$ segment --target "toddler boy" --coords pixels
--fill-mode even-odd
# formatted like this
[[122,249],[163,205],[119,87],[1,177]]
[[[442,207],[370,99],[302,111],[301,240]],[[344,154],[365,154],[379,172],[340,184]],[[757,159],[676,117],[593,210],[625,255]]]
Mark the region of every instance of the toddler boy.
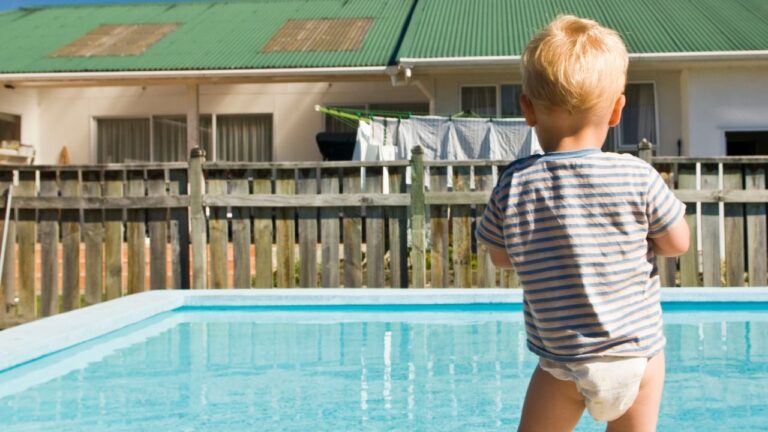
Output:
[[519,100],[528,124],[534,127],[545,154],[514,161],[502,172],[477,230],[478,238],[488,246],[492,260],[497,267],[515,267],[522,283],[528,348],[541,358],[530,382],[523,409],[519,431],[572,431],[586,408],[595,419],[608,422],[608,431],[655,431],[664,379],[663,337],[659,280],[655,266],[655,256],[677,256],[688,250],[689,232],[684,219],[684,205],[674,197],[654,168],[636,157],[600,151],[609,129],[620,122],[628,62],[627,50],[619,34],[593,21],[570,16],[558,17],[529,41],[522,57],[523,94]]

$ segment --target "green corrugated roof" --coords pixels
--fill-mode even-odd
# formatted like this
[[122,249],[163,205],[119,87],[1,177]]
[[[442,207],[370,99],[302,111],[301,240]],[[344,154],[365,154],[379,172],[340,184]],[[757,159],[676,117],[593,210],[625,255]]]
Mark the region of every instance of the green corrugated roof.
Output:
[[[173,70],[377,66],[387,65],[393,58],[469,57],[518,55],[535,31],[557,15],[567,13],[593,18],[620,31],[632,53],[659,53],[768,50],[768,0],[419,0],[408,26],[408,15],[414,0],[232,0],[215,2],[48,7],[13,11],[0,14],[0,73],[45,72]],[[323,18],[374,18],[361,49],[351,51],[262,53],[261,48],[288,19],[319,19]],[[120,57],[54,58],[49,55],[102,24],[142,24],[147,23],[181,23],[179,27],[140,55]],[[399,39],[407,24],[407,31],[403,42]]]
[[[413,0],[251,0],[221,3],[149,4],[53,7],[19,10],[0,14],[0,73],[76,71],[109,71],[273,68],[294,67],[376,66],[388,64],[395,50]],[[261,53],[261,48],[288,19],[359,18],[373,17],[373,22],[360,49],[352,51]],[[50,54],[103,24],[148,24],[153,23],[181,23],[179,27],[140,55],[134,56],[52,58]]]
[[527,42],[536,31],[559,14],[573,14],[594,19],[620,31],[631,53],[668,53],[683,52],[768,50],[768,0],[420,0],[417,6],[398,58],[425,58],[481,56],[519,56]]

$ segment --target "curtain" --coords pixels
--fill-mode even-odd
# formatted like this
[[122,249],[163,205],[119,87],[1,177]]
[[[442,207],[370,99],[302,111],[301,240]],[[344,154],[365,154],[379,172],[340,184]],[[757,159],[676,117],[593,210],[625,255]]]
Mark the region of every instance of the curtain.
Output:
[[99,163],[120,163],[134,161],[150,161],[150,121],[147,117],[137,119],[97,119],[97,158]]
[[626,104],[622,112],[621,131],[621,144],[624,146],[635,146],[644,138],[653,143],[657,143],[655,105],[653,84],[628,84],[625,90]]
[[222,161],[272,161],[272,114],[238,114],[236,115],[217,115],[217,130],[216,159]]
[[514,84],[510,85],[501,85],[501,115],[507,117],[523,118],[523,114],[519,102],[519,98],[522,93],[522,86],[518,84]]
[[468,112],[483,117],[497,116],[496,103],[496,86],[484,86],[482,87],[462,87],[461,92],[461,108],[463,112]]
[[[187,148],[187,129],[186,116],[182,115],[171,115],[167,116],[153,116],[153,161],[161,162],[184,161],[188,159]],[[211,154],[212,128],[212,117],[209,115],[201,115],[199,121],[200,141],[200,145],[206,152],[209,159]]]

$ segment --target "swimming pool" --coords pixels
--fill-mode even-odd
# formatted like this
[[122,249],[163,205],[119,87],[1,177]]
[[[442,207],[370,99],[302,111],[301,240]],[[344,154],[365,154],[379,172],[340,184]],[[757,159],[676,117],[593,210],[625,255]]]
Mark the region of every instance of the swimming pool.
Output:
[[[305,291],[155,292],[142,294],[0,332],[0,423],[3,431],[50,430],[64,431],[193,430],[512,430],[516,425],[530,374],[537,359],[526,350],[519,291],[502,290],[313,290]],[[664,292],[668,371],[659,430],[768,430],[768,291],[677,290]],[[584,416],[577,431],[604,430],[603,426]],[[759,301],[733,303],[734,297]]]

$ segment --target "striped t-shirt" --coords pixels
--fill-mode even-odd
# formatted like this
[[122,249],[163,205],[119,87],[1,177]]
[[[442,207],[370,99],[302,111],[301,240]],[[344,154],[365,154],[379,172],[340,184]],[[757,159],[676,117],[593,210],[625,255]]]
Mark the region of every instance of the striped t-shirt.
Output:
[[597,148],[532,156],[513,162],[502,172],[477,229],[478,238],[490,246],[505,249],[521,280],[524,296],[524,312],[529,350],[545,358],[566,362],[606,356],[650,357],[664,348],[660,302],[660,285],[651,244],[647,239],[662,235],[685,211],[684,205],[673,195],[654,168],[634,156],[602,152]]

